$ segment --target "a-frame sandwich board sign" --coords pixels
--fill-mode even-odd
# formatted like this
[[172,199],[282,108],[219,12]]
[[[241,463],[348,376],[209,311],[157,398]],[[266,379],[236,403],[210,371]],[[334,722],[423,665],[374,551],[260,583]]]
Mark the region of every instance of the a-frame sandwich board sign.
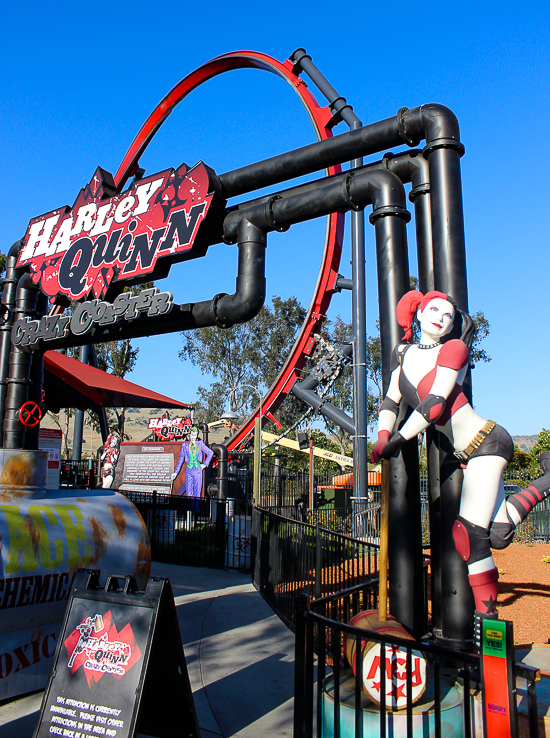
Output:
[[76,575],[35,732],[34,738],[61,736],[68,738],[132,738],[138,733],[161,738],[189,737],[200,738],[199,730],[171,587],[168,579],[150,577],[145,592],[138,592],[135,580],[130,576],[110,574],[104,587],[100,587],[97,572],[80,570]]

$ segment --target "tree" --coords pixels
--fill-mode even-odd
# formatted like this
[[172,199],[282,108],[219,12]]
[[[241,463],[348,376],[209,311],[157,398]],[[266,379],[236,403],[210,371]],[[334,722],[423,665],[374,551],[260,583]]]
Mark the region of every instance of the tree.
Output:
[[[189,360],[205,374],[214,376],[215,381],[208,387],[198,387],[199,397],[196,405],[198,417],[206,422],[217,420],[225,408],[228,397],[232,409],[246,416],[259,401],[257,391],[241,386],[248,383],[263,394],[275,379],[288,355],[293,344],[298,330],[304,321],[306,312],[302,305],[293,296],[285,300],[274,295],[271,306],[264,306],[257,317],[251,321],[225,329],[209,327],[183,333],[183,347],[179,354],[182,360]],[[294,416],[299,403],[293,398],[288,398],[278,414],[281,423]]]
[[6,265],[7,255],[0,253],[0,276],[3,276],[5,269]]
[[[131,339],[122,340],[96,344],[98,368],[123,379],[135,366],[139,352],[139,348],[134,348]],[[106,409],[109,429],[116,432],[122,440],[130,438],[125,432],[125,420],[127,408],[123,407],[119,408]],[[146,282],[135,286],[126,286],[122,292],[129,292],[134,296],[146,289],[154,288],[154,282]],[[99,419],[95,413],[88,413],[87,424],[99,430]]]
[[486,338],[490,331],[490,324],[482,312],[478,311],[471,316],[474,323],[474,330],[470,354],[471,367],[474,368],[477,363],[482,362],[489,362],[492,360],[485,350],[481,349],[480,345],[484,338]]
[[535,469],[539,470],[539,457],[541,453],[550,451],[550,430],[543,428],[540,432],[533,446],[530,451],[529,456],[531,460],[531,466]]
[[[112,374],[118,377],[123,378],[133,370],[137,360],[139,349],[133,347],[130,339],[97,344],[96,348],[98,365],[99,369]],[[125,425],[126,407],[115,408],[108,414],[109,428],[116,431],[122,440],[128,438],[125,432]]]

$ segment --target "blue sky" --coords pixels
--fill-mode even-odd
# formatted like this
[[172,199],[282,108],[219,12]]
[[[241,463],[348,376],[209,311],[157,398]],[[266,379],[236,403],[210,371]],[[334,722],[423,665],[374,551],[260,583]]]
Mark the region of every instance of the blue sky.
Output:
[[[483,310],[492,327],[484,346],[493,362],[476,367],[473,376],[475,409],[505,426],[513,434],[533,434],[550,425],[549,363],[549,190],[546,172],[549,155],[548,117],[550,77],[549,3],[467,3],[431,8],[396,2],[390,6],[351,2],[343,6],[323,1],[292,6],[257,3],[154,3],[137,1],[132,3],[4,3],[0,15],[1,53],[0,98],[0,221],[3,253],[25,232],[29,218],[72,202],[99,165],[114,173],[139,127],[168,90],[190,71],[217,55],[238,49],[262,51],[282,61],[298,47],[304,47],[320,69],[366,124],[393,115],[400,109],[434,101],[449,106],[458,117],[466,150],[462,165],[470,311]],[[191,165],[201,159],[220,173],[315,140],[307,116],[289,86],[272,75],[252,70],[224,74],[191,94],[171,115],[139,162],[149,174],[185,162]],[[269,236],[267,260],[268,295],[295,296],[305,305],[309,304],[317,273],[325,226],[321,220]],[[182,336],[140,339],[140,361],[129,379],[187,402],[195,400],[197,386],[210,381],[178,356]],[[236,272],[235,246],[214,245],[205,259],[175,267],[160,287],[171,290],[178,302],[206,299],[221,291],[233,292]],[[377,311],[373,228],[367,224],[368,327],[373,334]],[[328,317],[350,317],[349,293],[334,297]],[[340,271],[349,277],[349,227]],[[413,231],[409,229],[411,272],[416,274]]]

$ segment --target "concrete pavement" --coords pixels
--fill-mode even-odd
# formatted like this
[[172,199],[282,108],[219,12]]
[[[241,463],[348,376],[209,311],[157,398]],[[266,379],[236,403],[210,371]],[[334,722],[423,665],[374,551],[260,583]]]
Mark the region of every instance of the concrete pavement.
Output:
[[[209,738],[214,736],[246,738],[261,736],[292,736],[293,719],[294,636],[279,619],[250,583],[250,576],[231,570],[218,570],[153,563],[151,575],[169,578],[172,586],[193,695],[202,737]],[[0,738],[31,738],[41,704],[42,692],[0,705]]]

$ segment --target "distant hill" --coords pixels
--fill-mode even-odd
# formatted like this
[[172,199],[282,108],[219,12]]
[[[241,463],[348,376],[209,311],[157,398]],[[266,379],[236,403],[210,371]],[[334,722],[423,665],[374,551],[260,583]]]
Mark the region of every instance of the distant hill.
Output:
[[527,453],[531,450],[538,437],[538,433],[534,435],[517,435],[512,437],[514,444],[516,444],[520,451]]

